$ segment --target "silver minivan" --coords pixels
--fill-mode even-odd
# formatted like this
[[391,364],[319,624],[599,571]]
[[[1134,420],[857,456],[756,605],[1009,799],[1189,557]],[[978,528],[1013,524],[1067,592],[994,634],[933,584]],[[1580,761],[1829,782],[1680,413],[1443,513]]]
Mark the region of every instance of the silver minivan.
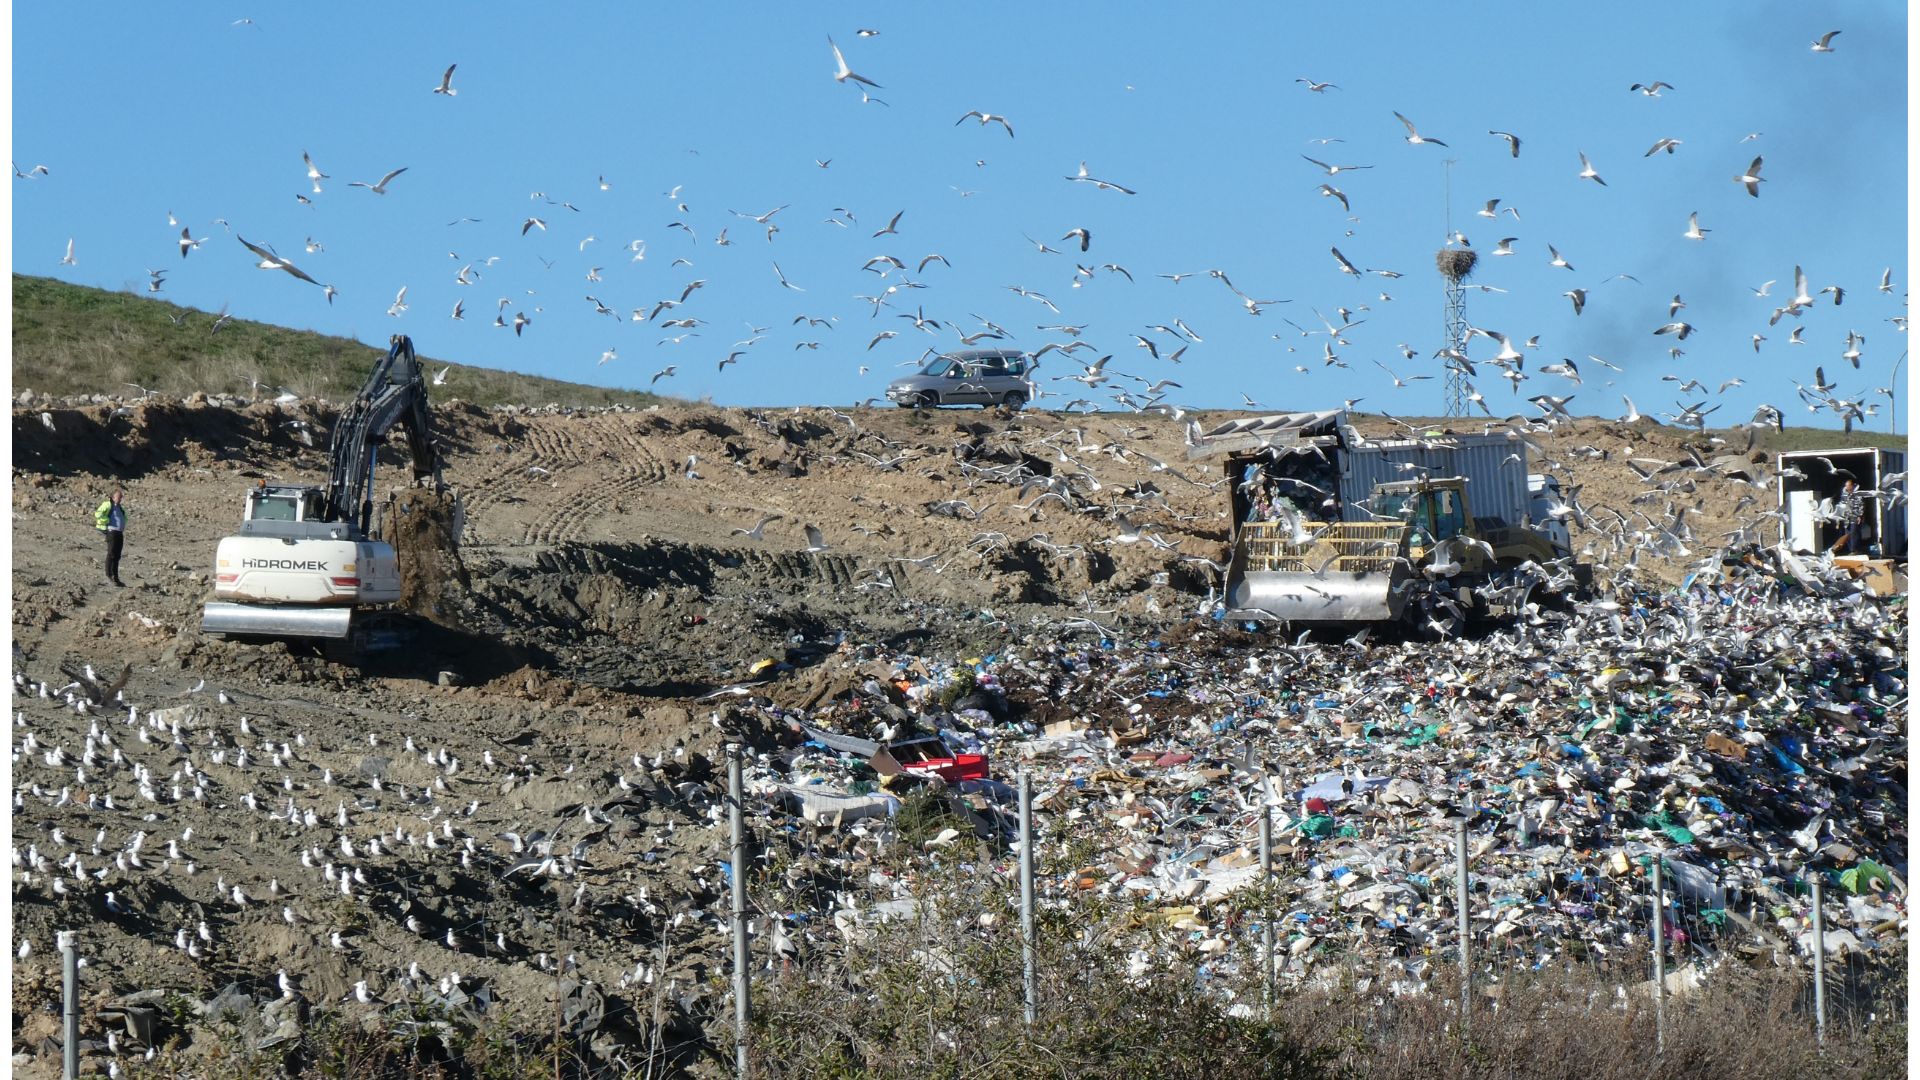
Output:
[[1030,373],[1034,365],[1025,352],[1011,350],[976,350],[948,353],[935,357],[916,374],[893,381],[885,393],[889,400],[903,407],[927,407],[970,404],[992,407],[1002,405],[1016,409],[1023,406],[1036,395]]

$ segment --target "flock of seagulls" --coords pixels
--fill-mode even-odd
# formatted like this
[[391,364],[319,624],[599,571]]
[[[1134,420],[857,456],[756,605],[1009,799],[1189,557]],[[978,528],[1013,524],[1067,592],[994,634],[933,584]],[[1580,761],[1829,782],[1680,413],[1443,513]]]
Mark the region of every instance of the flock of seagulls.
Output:
[[[1077,354],[1111,356],[1111,346],[1101,347],[1081,324],[1034,322],[1043,338],[1033,343],[1019,329],[977,314],[970,321],[936,310],[941,280],[955,267],[922,238],[923,247],[880,251],[865,258],[856,274],[873,285],[855,296],[869,321],[888,314],[897,321],[859,336],[865,352],[917,342],[919,360],[954,348],[1020,341],[1042,371],[1037,397],[1048,398],[1063,381],[1109,396],[1073,400],[1133,410],[1163,404],[1160,394],[1111,393],[1099,364],[1090,365]],[[704,276],[639,304],[606,299],[614,281],[604,262],[587,254],[606,224],[572,201],[534,191],[531,212],[515,216],[522,241],[550,232],[566,232],[581,261],[576,270],[589,285],[577,310],[610,320],[659,327],[654,349],[699,350],[714,334],[713,320],[702,315],[691,294],[708,282]],[[1431,371],[1476,378],[1489,368],[1517,394],[1523,382],[1575,371],[1572,355],[1547,356],[1541,335],[1471,327],[1466,349],[1443,348],[1424,355],[1410,347],[1401,349],[1409,363],[1431,363]],[[1060,291],[1007,283],[1004,289],[1059,316],[1063,309],[1059,294],[1111,279],[1135,280],[1134,271],[1114,257],[1112,235],[1072,221],[1062,223],[1057,247],[1021,232],[1039,255],[1058,261],[1064,282]],[[1329,368],[1351,373],[1350,351],[1368,349],[1362,335],[1368,312],[1395,299],[1388,291],[1378,291],[1376,300],[1352,298],[1339,307],[1340,320],[1283,320],[1303,341],[1273,333],[1287,353],[1306,353],[1290,365],[1297,375]],[[1138,348],[1153,363],[1172,366],[1204,358],[1207,347],[1189,328],[1203,320],[1203,308],[1136,327],[1104,327],[1103,335]],[[1339,206],[1350,226],[1358,223],[1368,181],[1393,163],[1355,160],[1324,150],[1298,156],[1316,171],[1315,194]],[[550,287],[527,288],[521,283],[520,294],[499,296],[492,327],[512,330],[516,338],[538,339],[535,322],[555,304]],[[913,244],[917,238],[911,207],[892,208],[878,221],[862,225],[855,208],[835,206],[824,222],[891,244]],[[1177,287],[1187,277],[1201,276],[1219,282],[1241,312],[1255,318],[1293,300],[1236,287],[1227,270],[1216,268],[1155,273]],[[682,231],[689,243],[738,247],[725,226],[711,233],[693,215],[683,184],[660,193],[674,214],[666,228]],[[272,243],[255,243],[233,233],[259,269],[280,271],[295,281],[314,286],[332,303],[340,290],[279,253]],[[1680,319],[1671,311],[1666,319],[1646,328],[1666,345],[1669,360],[1679,361],[1697,336],[1722,331],[1717,320]],[[1577,318],[1619,302],[1615,281],[1639,282],[1633,274],[1616,274],[1601,281],[1585,281],[1559,291]],[[450,279],[461,290],[485,288],[496,273],[495,263],[527,265],[511,255],[464,256],[449,251],[458,269]],[[882,84],[853,68],[846,52],[829,33],[830,78],[869,105]],[[1835,394],[1836,386],[1812,406],[1838,414],[1846,425],[1878,414],[1877,388]],[[716,376],[749,362],[771,335],[768,328],[749,324],[747,334],[708,354]],[[1364,282],[1384,290],[1404,275],[1400,270],[1360,263],[1330,244],[1334,270],[1354,285]],[[795,227],[793,202],[785,199],[764,213],[730,210],[729,215],[763,233],[766,245]],[[1812,315],[1815,296],[1830,296],[1839,308],[1847,289],[1835,282],[1810,293],[1803,283],[1792,300],[1773,310],[1767,325]],[[1139,189],[1095,173],[1083,159],[1063,181],[1107,194],[1133,198]],[[1462,230],[1450,230],[1447,245],[1505,259],[1525,254],[1522,236],[1500,236],[1492,248],[1476,248]],[[1869,333],[1854,324],[1831,356],[1858,371],[1868,356]],[[1000,127],[1010,141],[1015,135],[1012,118],[994,108],[969,108],[949,126]],[[1693,210],[1677,236],[1696,245],[1720,242],[1732,224],[1704,225],[1700,210]],[[300,162],[306,186],[297,197],[310,204],[324,195],[328,173],[303,149]],[[1774,178],[1764,175],[1765,155],[1756,154],[1732,179],[1754,200]],[[1411,147],[1433,146],[1460,152],[1454,143],[1422,132],[1408,114],[1389,109]],[[815,283],[788,275],[778,257],[766,259],[774,286],[797,297],[812,297]],[[408,166],[388,170],[376,180],[347,183],[382,197],[401,191]],[[1683,93],[1671,81],[1656,77],[1630,82],[1627,91],[1653,101]],[[181,258],[202,251],[207,239],[167,214]],[[829,311],[795,316],[794,323],[830,332],[859,318]],[[1610,183],[1584,148],[1568,147],[1580,166],[1573,177],[1606,189]],[[1518,204],[1492,197],[1475,216],[1498,221],[1511,217],[1517,233],[1522,217]],[[459,95],[453,81],[460,64],[449,63],[426,89],[436,99],[451,102]],[[1542,238],[1547,268],[1579,275],[1580,269],[1555,241]],[[792,352],[833,353],[836,334],[812,334],[790,343]],[[1694,152],[1683,137],[1668,135],[1653,141],[1643,158]],[[1534,145],[1512,130],[1486,129],[1512,159]],[[1420,372],[1404,377],[1369,357],[1389,377],[1391,391],[1405,391],[1436,376]],[[1338,83],[1302,74],[1293,81],[1317,98],[1342,89]],[[677,358],[671,363],[648,365],[650,388],[688,368]],[[409,284],[402,283],[385,313],[394,319],[409,316]],[[24,169],[15,161],[16,180],[46,182],[54,175],[45,164]],[[615,346],[598,349],[596,366],[616,365],[634,352]],[[1754,328],[1739,336],[1742,346],[1758,352],[1775,336]],[[649,251],[647,238],[625,242],[629,265],[646,261]],[[1810,345],[1804,325],[1795,325],[1784,337],[1787,347]],[[1487,395],[1468,382],[1466,399],[1491,416]],[[1838,30],[1815,38],[1811,51],[1832,54]],[[166,273],[148,270],[147,292],[160,293],[169,283]],[[466,297],[457,297],[447,317],[466,322]],[[305,250],[316,260],[324,260],[325,246],[309,235]],[[452,229],[483,223],[480,216],[460,216],[446,223]],[[1484,337],[1499,349],[1483,360],[1473,343]],[[854,34],[862,49],[881,35],[871,27]],[[1471,281],[1466,288],[1496,295],[1507,287]],[[671,270],[695,265],[692,250],[673,259]],[[595,176],[595,189],[604,193],[615,186],[604,171]],[[69,240],[61,264],[78,265],[73,241]],[[1891,266],[1881,274],[1881,293],[1892,294]],[[547,271],[559,269],[559,259],[534,256]],[[1904,314],[1887,318],[1897,332],[1905,332]],[[1325,147],[1346,141],[1332,136],[1310,140]],[[1197,304],[1214,303],[1205,295],[1186,294]],[[821,156],[814,163],[825,169],[832,159]],[[1754,131],[1739,140],[1744,143],[1761,137]],[[1629,369],[1601,360],[1618,373]],[[232,232],[225,219],[214,222]]]

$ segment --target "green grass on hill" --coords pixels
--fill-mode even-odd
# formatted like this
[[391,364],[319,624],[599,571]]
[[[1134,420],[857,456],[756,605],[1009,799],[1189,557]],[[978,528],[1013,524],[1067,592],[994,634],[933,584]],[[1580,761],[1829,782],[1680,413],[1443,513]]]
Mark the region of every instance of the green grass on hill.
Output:
[[[213,333],[214,314],[140,296],[73,285],[49,278],[14,274],[13,278],[12,375],[14,389],[58,396],[83,394],[138,395],[132,384],[176,398],[200,391],[258,397],[251,381],[337,402],[353,397],[385,349],[346,339],[234,318]],[[460,399],[478,404],[646,405],[664,400],[652,394],[603,388],[431,359],[427,351],[431,343],[416,341],[424,364],[453,367],[445,386],[434,389],[435,400]]]

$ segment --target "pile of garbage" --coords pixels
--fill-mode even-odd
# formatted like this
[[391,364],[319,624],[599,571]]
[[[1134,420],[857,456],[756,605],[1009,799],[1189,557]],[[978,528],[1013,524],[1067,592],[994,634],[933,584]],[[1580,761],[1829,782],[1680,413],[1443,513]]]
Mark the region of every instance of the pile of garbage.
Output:
[[[1668,887],[1667,936],[1678,958],[1784,963],[1811,950],[1810,883],[1825,881],[1827,956],[1902,963],[1907,930],[1906,599],[1813,584],[1753,563],[1672,591],[1622,590],[1559,615],[1536,616],[1482,638],[1439,642],[1317,642],[1207,619],[1173,628],[1161,639],[1072,641],[1054,632],[1029,634],[1016,650],[942,663],[858,645],[736,707],[779,738],[748,767],[749,791],[776,816],[791,814],[825,863],[902,901],[909,885],[861,869],[868,859],[905,838],[932,852],[957,841],[1006,876],[1012,859],[1015,773],[1026,771],[1034,793],[1038,855],[1097,851],[1085,865],[1053,865],[1040,890],[1056,904],[1082,894],[1128,899],[1180,930],[1199,953],[1228,953],[1258,925],[1234,915],[1229,897],[1260,883],[1258,824],[1271,820],[1280,937],[1293,980],[1315,978],[1315,957],[1366,955],[1402,969],[1417,987],[1432,953],[1453,947],[1456,822],[1467,822],[1474,945],[1518,964],[1647,962],[1651,865],[1658,859]],[[940,797],[974,832],[909,837],[895,818],[918,791]],[[796,891],[787,919],[811,928],[849,925],[845,893],[808,912]]]

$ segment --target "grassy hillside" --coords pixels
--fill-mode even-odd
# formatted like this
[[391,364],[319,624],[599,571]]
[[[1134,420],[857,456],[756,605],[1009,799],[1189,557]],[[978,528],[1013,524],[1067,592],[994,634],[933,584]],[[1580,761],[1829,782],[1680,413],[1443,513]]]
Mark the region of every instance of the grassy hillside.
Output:
[[[213,333],[214,314],[132,294],[71,285],[54,279],[14,274],[13,278],[12,375],[14,388],[56,395],[99,393],[134,396],[133,384],[179,398],[198,390],[256,396],[251,379],[308,396],[343,401],[356,393],[381,352],[360,342],[235,318]],[[647,393],[613,390],[433,359],[433,371],[448,365],[454,369],[436,395],[482,404],[645,405],[662,399]]]

